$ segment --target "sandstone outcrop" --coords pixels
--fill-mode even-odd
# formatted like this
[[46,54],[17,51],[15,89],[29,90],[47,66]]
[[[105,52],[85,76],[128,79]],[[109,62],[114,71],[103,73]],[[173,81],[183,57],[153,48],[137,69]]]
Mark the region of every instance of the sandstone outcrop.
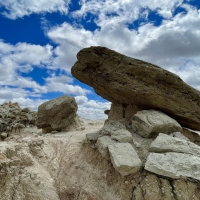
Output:
[[26,127],[31,126],[35,126],[36,121],[37,117],[37,112],[33,111],[30,111],[30,109],[26,108],[21,109],[18,103],[7,102],[1,105],[0,106],[0,128],[1,138],[4,139],[10,134],[8,133],[12,133],[20,132],[20,130]]
[[[79,80],[93,87],[96,93],[106,99],[112,102],[117,103],[122,105],[124,111],[128,105],[137,106],[139,110],[148,109],[152,109],[162,111],[178,121],[183,126],[196,130],[200,130],[200,92],[191,87],[185,83],[176,75],[170,72],[150,63],[128,57],[104,47],[89,47],[81,50],[77,55],[78,60],[73,66],[71,71],[73,76]],[[124,117],[125,112],[122,112],[122,117]],[[110,116],[112,114],[111,110],[109,114]]]
[[66,95],[62,96],[46,102],[42,104],[38,107],[37,120],[37,124],[36,124],[38,128],[42,128],[44,133],[50,132],[54,130],[59,131],[60,131],[67,128],[75,122],[77,115],[76,116],[77,109],[77,105],[74,97],[70,97],[70,96]]

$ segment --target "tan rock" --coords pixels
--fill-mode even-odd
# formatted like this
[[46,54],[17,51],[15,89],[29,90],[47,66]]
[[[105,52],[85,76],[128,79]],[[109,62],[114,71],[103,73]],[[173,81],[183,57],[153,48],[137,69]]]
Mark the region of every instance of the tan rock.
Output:
[[81,50],[77,55],[78,60],[74,65],[71,70],[73,76],[79,80],[93,87],[96,93],[109,101],[121,104],[132,105],[136,105],[143,109],[151,109],[160,110],[167,114],[178,121],[183,126],[197,130],[200,130],[200,92],[183,82],[180,77],[168,71],[150,63],[128,57],[104,47],[92,47]]
[[70,96],[65,95],[46,102],[42,104],[38,107],[37,120],[37,127],[40,128],[44,129],[44,132],[50,132],[54,130],[58,130],[59,131],[70,126],[75,120],[76,116],[77,109],[77,105],[74,97],[70,97]]

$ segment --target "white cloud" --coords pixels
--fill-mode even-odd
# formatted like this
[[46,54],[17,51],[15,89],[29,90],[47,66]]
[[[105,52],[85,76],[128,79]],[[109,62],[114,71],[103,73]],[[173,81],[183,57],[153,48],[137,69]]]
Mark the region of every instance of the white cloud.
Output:
[[139,0],[141,1],[135,0],[107,0],[103,1],[89,0],[81,0],[80,2],[81,6],[80,10],[74,12],[73,15],[75,17],[83,17],[87,15],[89,13],[96,16],[96,23],[101,27],[114,24],[131,23],[141,17],[146,17],[146,15],[148,15],[149,10],[157,11],[160,15],[166,18],[171,18],[173,13],[174,9],[178,6],[184,1],[182,0],[167,0],[163,1],[157,0]]
[[7,1],[2,1],[0,2],[0,6],[4,7],[7,11],[4,11],[2,14],[8,18],[13,19],[14,19],[35,13],[54,12],[60,12],[63,14],[67,14],[68,12],[68,8],[70,1],[70,0],[26,0],[5,0]]
[[[70,53],[70,63],[68,63],[68,68],[70,68],[76,60],[76,54],[81,48],[92,46],[104,46],[113,49],[126,55],[151,62],[178,74],[188,83],[197,88],[200,86],[199,79],[197,76],[195,82],[188,79],[184,79],[183,74],[180,70],[185,66],[184,70],[188,73],[193,70],[194,63],[197,63],[197,60],[200,61],[199,49],[200,49],[200,26],[200,11],[193,7],[183,4],[182,7],[186,9],[188,13],[184,14],[180,13],[169,19],[165,19],[160,26],[156,27],[150,22],[140,26],[137,31],[133,29],[129,29],[125,24],[118,23],[108,24],[103,24],[99,29],[94,31],[94,32],[86,30],[82,27],[78,27],[65,23],[59,26],[52,28],[47,34],[50,38],[58,44],[59,54],[57,54],[57,62],[64,64],[68,58],[67,56],[68,48],[72,47],[74,48]],[[79,11],[84,13],[89,12],[88,9],[92,12],[100,11],[98,12],[104,12],[99,7],[95,8],[96,1],[88,1],[83,3],[83,8]],[[180,4],[182,1],[173,1],[173,5]],[[95,4],[92,6],[84,7],[84,5],[89,5],[88,2]],[[197,64],[195,69],[199,70],[199,66]],[[106,1],[102,5],[98,2],[98,6],[103,6]],[[174,11],[171,4],[170,10]],[[104,9],[110,9],[108,6]],[[126,3],[130,3],[128,0]],[[161,4],[158,4],[156,8]]]
[[93,100],[89,100],[86,96],[76,96],[75,98],[78,105],[78,113],[81,117],[89,119],[106,119],[108,116],[104,114],[104,110],[109,110],[110,108],[111,103],[109,102],[102,102]]

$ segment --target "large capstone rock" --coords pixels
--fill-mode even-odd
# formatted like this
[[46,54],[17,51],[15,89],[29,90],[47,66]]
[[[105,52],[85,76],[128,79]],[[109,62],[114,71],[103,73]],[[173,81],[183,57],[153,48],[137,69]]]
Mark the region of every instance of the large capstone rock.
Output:
[[127,105],[136,105],[143,109],[151,109],[160,110],[177,120],[183,126],[196,130],[200,130],[200,92],[183,82],[180,77],[168,71],[150,63],[128,57],[104,47],[92,47],[81,50],[77,55],[78,60],[74,65],[71,71],[73,76],[79,80],[93,87],[96,93],[109,101]]
[[38,116],[37,123],[37,127],[43,129],[43,132],[50,132],[54,130],[55,130],[59,131],[68,127],[72,124],[75,120],[77,109],[77,105],[75,99],[75,98],[65,95],[60,97],[46,102],[42,104],[38,107],[38,111],[37,118]]
[[150,146],[149,151],[154,152],[163,153],[168,152],[172,152],[185,153],[198,156],[200,157],[200,147],[197,145],[184,139],[181,139],[173,137],[170,136],[162,133],[160,133],[158,137],[152,142]]
[[169,152],[167,153],[150,153],[145,164],[145,169],[156,174],[165,176],[176,179],[174,178],[189,177],[195,179],[200,180],[200,157],[188,154],[178,153],[173,152]]
[[108,149],[110,154],[111,161],[115,170],[119,172],[122,176],[124,176],[135,173],[141,169],[142,167],[142,162],[138,156],[135,150],[130,143],[116,143],[116,144],[112,144],[108,145]]
[[178,131],[182,131],[182,128],[178,122],[167,115],[159,111],[151,110],[145,110],[141,111],[138,111],[133,117],[132,124],[132,128],[135,132],[143,137],[152,137],[156,135],[161,132],[169,134]]

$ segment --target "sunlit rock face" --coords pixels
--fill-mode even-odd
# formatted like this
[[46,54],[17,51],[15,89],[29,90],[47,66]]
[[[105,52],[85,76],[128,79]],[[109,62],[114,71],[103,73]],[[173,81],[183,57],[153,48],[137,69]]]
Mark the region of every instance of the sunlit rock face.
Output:
[[183,126],[197,130],[200,130],[200,92],[191,87],[185,83],[176,75],[162,68],[147,62],[132,58],[126,56],[104,47],[91,47],[82,49],[77,55],[78,60],[71,69],[72,75],[79,80],[93,87],[96,93],[106,99],[114,103],[123,104],[125,110],[128,105],[133,105],[137,106],[141,109],[153,109],[162,111],[175,119]]

